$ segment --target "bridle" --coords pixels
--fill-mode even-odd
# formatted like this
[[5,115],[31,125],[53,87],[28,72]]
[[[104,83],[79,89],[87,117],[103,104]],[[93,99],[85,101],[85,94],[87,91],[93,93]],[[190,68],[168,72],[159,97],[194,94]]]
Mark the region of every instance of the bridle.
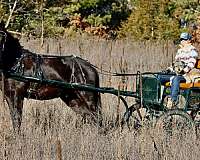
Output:
[[0,31],[0,35],[1,33],[4,38],[4,42],[3,40],[2,45],[1,51],[4,51],[5,49],[5,45],[7,38],[7,33],[4,31]]

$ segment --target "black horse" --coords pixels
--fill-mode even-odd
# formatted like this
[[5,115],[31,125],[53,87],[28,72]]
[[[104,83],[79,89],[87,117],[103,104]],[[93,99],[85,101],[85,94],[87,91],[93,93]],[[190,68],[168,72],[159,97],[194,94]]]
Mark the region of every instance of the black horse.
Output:
[[47,84],[42,84],[33,82],[29,82],[18,81],[6,75],[9,72],[23,76],[33,77],[34,78],[54,80],[70,83],[76,83],[93,85],[95,87],[99,87],[99,77],[97,72],[95,68],[89,62],[78,57],[72,56],[57,56],[39,55],[31,52],[25,49],[20,45],[19,40],[15,38],[4,28],[4,24],[0,23],[0,68],[2,72],[5,76],[4,80],[4,85],[1,85],[1,87],[4,91],[5,97],[9,107],[12,120],[13,127],[15,130],[19,130],[21,125],[23,104],[24,98],[42,100],[46,100],[55,98],[59,97],[71,108],[77,113],[83,116],[96,123],[100,121],[101,113],[101,109],[100,94],[97,92],[81,91],[74,89],[68,89]]

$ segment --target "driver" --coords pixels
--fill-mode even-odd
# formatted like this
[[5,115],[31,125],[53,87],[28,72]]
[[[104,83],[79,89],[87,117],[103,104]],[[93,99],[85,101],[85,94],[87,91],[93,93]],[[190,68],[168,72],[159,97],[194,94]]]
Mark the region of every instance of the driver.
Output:
[[[177,52],[175,57],[175,61],[179,61],[184,63],[183,74],[187,74],[188,73],[195,67],[196,61],[198,57],[198,53],[196,49],[191,43],[192,36],[188,33],[186,32],[182,32],[180,36],[180,47]],[[171,82],[171,87],[170,98],[168,99],[167,108],[171,108],[178,104],[178,98],[180,81],[184,80],[185,82],[185,79],[183,75],[176,75],[170,78]]]

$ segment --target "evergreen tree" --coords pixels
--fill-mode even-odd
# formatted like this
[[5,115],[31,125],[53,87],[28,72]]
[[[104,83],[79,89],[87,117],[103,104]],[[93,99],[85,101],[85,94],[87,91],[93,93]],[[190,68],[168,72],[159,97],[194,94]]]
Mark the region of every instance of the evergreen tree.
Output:
[[137,39],[143,40],[156,39],[168,39],[173,37],[177,35],[178,29],[178,22],[175,18],[171,17],[173,11],[170,11],[168,7],[169,7],[169,0],[168,2],[163,0],[151,0],[153,1],[145,0],[140,0],[136,5],[134,10],[130,16],[127,22],[124,23],[123,26],[119,32],[121,36],[126,36],[127,32],[132,38]]

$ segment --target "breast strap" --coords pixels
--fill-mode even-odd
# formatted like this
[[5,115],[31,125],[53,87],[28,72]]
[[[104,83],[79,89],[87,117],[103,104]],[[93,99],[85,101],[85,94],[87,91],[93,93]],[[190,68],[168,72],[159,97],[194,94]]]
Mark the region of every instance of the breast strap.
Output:
[[18,58],[16,63],[15,64],[11,69],[11,72],[22,76],[30,76],[30,75],[26,75],[25,70],[26,72],[26,68],[24,67],[26,67],[23,60],[25,60],[23,59],[29,56],[31,56],[33,61],[35,64],[35,66],[33,66],[33,70],[32,72],[33,74],[31,76],[35,78],[43,79],[43,72],[41,66],[41,65],[43,62],[43,60],[41,56],[37,54],[24,54],[26,53],[22,54],[20,58]]

